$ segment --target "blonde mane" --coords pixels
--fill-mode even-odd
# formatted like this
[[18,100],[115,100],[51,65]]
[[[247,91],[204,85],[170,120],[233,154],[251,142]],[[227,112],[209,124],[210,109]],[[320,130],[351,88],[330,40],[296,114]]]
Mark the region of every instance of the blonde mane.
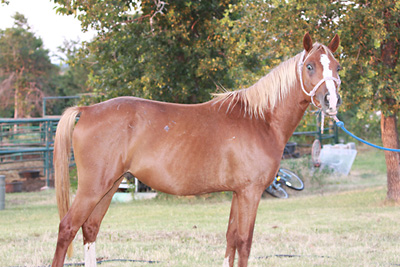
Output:
[[[301,52],[295,56],[283,62],[273,69],[265,76],[260,79],[253,85],[247,88],[239,90],[213,94],[215,103],[221,103],[221,105],[227,101],[229,104],[226,112],[228,112],[235,106],[240,103],[244,111],[244,115],[248,115],[253,117],[265,119],[264,114],[266,110],[273,110],[279,102],[286,97],[294,86],[297,80],[297,66],[301,56]],[[321,48],[327,53],[331,53],[327,47],[316,42],[308,55],[309,56]]]

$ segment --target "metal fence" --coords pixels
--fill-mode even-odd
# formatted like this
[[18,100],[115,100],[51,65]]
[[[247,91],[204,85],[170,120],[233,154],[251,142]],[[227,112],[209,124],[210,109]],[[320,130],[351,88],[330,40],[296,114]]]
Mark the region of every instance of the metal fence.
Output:
[[318,113],[315,117],[315,119],[316,123],[312,125],[315,129],[314,131],[304,131],[294,132],[292,136],[294,137],[299,136],[308,136],[316,138],[314,139],[319,139],[322,144],[323,139],[324,140],[332,139],[333,143],[339,143],[338,127],[336,125],[332,120],[326,119],[325,120],[324,130],[322,134],[321,129],[321,113]]
[[[33,168],[43,169],[43,174],[46,178],[46,185],[49,185],[49,182],[52,171],[53,148],[55,131],[60,117],[55,118],[45,118],[23,119],[0,119],[0,171],[17,170],[22,170],[25,168]],[[16,168],[15,163],[27,162],[28,161],[35,161],[39,162],[37,166],[24,167],[19,165]]]

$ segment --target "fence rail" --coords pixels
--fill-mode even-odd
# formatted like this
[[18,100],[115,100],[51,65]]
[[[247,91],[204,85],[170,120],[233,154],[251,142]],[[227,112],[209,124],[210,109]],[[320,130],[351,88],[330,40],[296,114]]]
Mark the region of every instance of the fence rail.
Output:
[[49,185],[49,182],[52,171],[52,165],[54,138],[56,127],[60,117],[54,117],[52,118],[41,118],[19,119],[0,119],[0,171],[10,170],[16,168],[9,167],[9,164],[18,162],[31,161],[40,161],[44,163],[39,167],[43,169],[43,173],[46,178],[46,185]]

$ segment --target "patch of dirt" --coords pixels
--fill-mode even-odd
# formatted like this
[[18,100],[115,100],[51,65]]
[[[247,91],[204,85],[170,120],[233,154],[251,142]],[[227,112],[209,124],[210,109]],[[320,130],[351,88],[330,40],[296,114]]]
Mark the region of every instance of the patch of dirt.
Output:
[[[6,192],[14,192],[16,188],[23,191],[21,192],[29,192],[40,191],[46,184],[46,179],[43,175],[43,168],[40,166],[41,162],[35,161],[30,161],[26,162],[19,162],[8,164],[0,164],[0,175],[5,175],[6,179]],[[39,173],[39,177],[33,178],[22,178],[19,173],[22,171],[37,170],[41,170]],[[54,181],[50,179],[49,183],[49,187],[54,187]],[[11,185],[19,182],[19,185]]]
[[[45,186],[46,186],[46,179],[43,177],[39,178],[37,178],[35,179],[29,178],[24,181],[23,182],[22,187],[22,191],[26,192],[30,192],[39,191]],[[54,187],[54,181],[52,180],[50,180],[50,187]]]
[[[16,179],[9,182],[7,180],[6,185],[6,191],[7,193],[18,192],[30,192],[34,192],[41,191],[46,185],[46,178],[42,177],[38,178],[36,178]],[[50,179],[49,183],[49,187],[54,187],[54,181]]]

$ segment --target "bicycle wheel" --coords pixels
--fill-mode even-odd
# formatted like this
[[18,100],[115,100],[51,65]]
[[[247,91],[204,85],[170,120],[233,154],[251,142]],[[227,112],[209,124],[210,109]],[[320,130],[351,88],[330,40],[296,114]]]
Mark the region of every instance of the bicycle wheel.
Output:
[[280,198],[288,198],[288,195],[286,191],[278,184],[273,183],[273,184],[268,187],[265,191],[266,192],[275,197]]
[[280,168],[278,174],[284,182],[285,185],[292,189],[297,190],[299,191],[304,189],[304,184],[302,180],[300,179],[298,175],[291,171],[283,168]]

